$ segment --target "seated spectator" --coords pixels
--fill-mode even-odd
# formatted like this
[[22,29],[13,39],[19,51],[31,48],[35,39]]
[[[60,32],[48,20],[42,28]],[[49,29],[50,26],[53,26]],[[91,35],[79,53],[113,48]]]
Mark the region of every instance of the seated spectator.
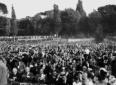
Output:
[[18,67],[19,73],[24,73],[25,69],[25,64],[21,61],[19,61],[19,63]]
[[80,72],[78,72],[75,76],[73,83],[73,85],[82,85],[82,73]]
[[21,77],[17,70],[17,68],[13,68],[12,72],[9,77],[11,81],[15,81],[19,82]]
[[66,85],[66,79],[67,75],[66,72],[65,67],[62,67],[62,71],[61,72],[58,76],[57,81],[58,83],[56,84],[61,85]]
[[45,82],[46,76],[43,71],[43,69],[40,69],[39,79],[39,83],[42,84],[46,83]]
[[112,85],[116,85],[116,79],[113,75],[109,75],[109,84]]
[[38,74],[39,74],[40,67],[39,67],[37,63],[35,63],[33,67],[30,68],[30,72],[33,73],[34,77],[35,76]]
[[8,72],[6,64],[5,65],[4,60],[0,55],[0,85],[7,85]]
[[94,85],[93,81],[94,75],[93,76],[92,72],[88,72],[88,77],[87,75],[88,79],[88,85]]
[[107,73],[106,69],[102,68],[101,67],[98,77],[98,82],[96,82],[96,85],[108,85]]
[[33,77],[34,77],[32,73],[30,72],[30,68],[28,67],[26,67],[25,72],[22,76],[23,80],[23,82],[32,82],[33,81]]

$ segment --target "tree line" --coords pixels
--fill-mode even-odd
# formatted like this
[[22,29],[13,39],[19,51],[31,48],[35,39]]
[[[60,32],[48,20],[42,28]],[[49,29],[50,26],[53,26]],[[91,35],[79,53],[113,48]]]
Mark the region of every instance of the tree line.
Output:
[[77,9],[68,8],[62,11],[59,9],[58,5],[55,4],[53,7],[53,10],[49,10],[44,12],[37,13],[35,16],[31,17],[27,16],[29,17],[23,18],[18,20],[18,19],[15,20],[17,27],[12,26],[11,21],[12,23],[12,19],[5,17],[0,16],[0,35],[11,35],[12,33],[16,35],[22,35],[20,36],[27,35],[53,35],[55,34],[59,36],[68,36],[85,37],[96,36],[97,34],[97,37],[109,35],[112,36],[116,34],[116,5],[107,5],[99,8],[88,15],[86,15],[86,13],[83,8],[82,2],[83,1],[79,0],[77,5],[76,8]]

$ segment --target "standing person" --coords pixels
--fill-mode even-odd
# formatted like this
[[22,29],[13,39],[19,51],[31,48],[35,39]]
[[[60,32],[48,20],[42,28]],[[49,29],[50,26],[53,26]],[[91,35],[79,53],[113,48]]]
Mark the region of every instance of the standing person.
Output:
[[100,68],[99,74],[98,77],[98,82],[97,80],[96,85],[109,85],[107,75],[107,70],[104,68]]
[[6,63],[5,63],[3,58],[1,56],[0,59],[0,85],[7,85],[8,72],[7,70]]
[[116,65],[116,56],[115,58],[116,53],[115,55],[112,55],[111,58],[112,62],[111,60],[111,68],[112,74],[115,78],[116,76],[116,67],[115,69]]

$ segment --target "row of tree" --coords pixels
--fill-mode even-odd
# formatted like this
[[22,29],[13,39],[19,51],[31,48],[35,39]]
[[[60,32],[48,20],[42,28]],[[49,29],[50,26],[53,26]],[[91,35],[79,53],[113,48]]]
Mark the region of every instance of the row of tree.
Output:
[[[20,29],[19,31],[19,35],[52,35],[56,34],[57,35],[68,36],[72,36],[76,35],[81,32],[79,28],[79,23],[82,18],[87,17],[82,5],[82,1],[80,0],[79,0],[77,5],[76,10],[69,8],[62,11],[60,11],[58,5],[55,4],[53,7],[53,10],[51,10],[43,12],[37,14],[33,17],[27,17],[18,21],[18,28]],[[40,16],[44,16],[44,18],[43,18]]]
[[[53,10],[51,10],[39,13],[32,17],[28,17],[18,20],[15,19],[17,18],[12,18],[15,17],[16,17],[15,12],[16,11],[13,11],[13,15],[11,20],[10,18],[10,25],[8,25],[8,23],[9,19],[5,17],[0,17],[0,28],[4,28],[0,30],[0,34],[3,35],[53,35],[55,34],[65,36],[74,36],[83,37],[95,36],[95,34],[100,37],[100,36],[109,35],[115,35],[116,31],[115,26],[116,28],[116,5],[108,5],[101,7],[98,8],[98,10],[95,10],[87,16],[86,13],[83,8],[82,2],[83,1],[79,0],[77,5],[76,10],[69,8],[62,11],[60,11],[58,5],[55,4],[53,7]],[[13,8],[11,9],[15,10]],[[12,23],[13,21],[13,25]]]

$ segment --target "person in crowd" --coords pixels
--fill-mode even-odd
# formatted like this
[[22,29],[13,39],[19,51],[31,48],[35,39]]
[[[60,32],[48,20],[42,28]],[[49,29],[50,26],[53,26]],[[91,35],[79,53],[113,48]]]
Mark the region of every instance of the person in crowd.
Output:
[[46,81],[45,82],[46,76],[44,73],[43,69],[40,69],[40,72],[38,80],[39,80],[39,83],[44,84]]
[[3,58],[0,56],[0,85],[7,85],[8,74],[8,70]]
[[100,70],[98,76],[98,82],[96,82],[96,85],[108,85],[109,83],[108,84],[107,72],[105,68],[100,68]]
[[23,81],[24,82],[29,82],[27,83],[33,82],[33,75],[30,71],[30,67],[26,67],[25,69],[25,73],[22,75]]
[[20,74],[18,73],[18,69],[17,68],[13,68],[12,74],[11,72],[9,77],[11,81],[15,81],[19,82],[21,78]]
[[[114,44],[112,44],[112,48],[111,49],[111,44],[106,43],[96,44],[86,42],[78,42],[78,46],[77,43],[66,43],[62,42],[64,43],[60,43],[53,45],[52,43],[45,45],[47,44],[38,45],[33,47],[32,45],[26,45],[22,44],[20,47],[18,44],[15,46],[11,45],[10,47],[14,49],[13,50],[8,47],[9,51],[7,50],[9,52],[5,52],[5,57],[7,64],[9,72],[9,78],[16,80],[17,80],[18,75],[20,75],[20,82],[28,82],[33,83],[36,81],[37,83],[51,85],[95,85],[104,85],[112,83],[115,81],[116,74],[116,70],[115,67],[116,61],[115,57],[116,55],[114,47],[116,47],[116,45]],[[16,51],[17,49],[18,47],[19,52],[16,52],[15,54],[11,51]],[[101,69],[99,68],[104,68],[107,70]],[[109,78],[112,76],[115,78]],[[109,74],[111,75],[109,76],[106,75]],[[109,46],[110,44],[110,48]]]
[[77,74],[75,76],[73,83],[73,85],[82,85],[82,73],[81,72],[77,72]]
[[94,74],[90,71],[89,71],[87,76],[88,80],[88,85],[94,85],[93,78],[94,78]]

